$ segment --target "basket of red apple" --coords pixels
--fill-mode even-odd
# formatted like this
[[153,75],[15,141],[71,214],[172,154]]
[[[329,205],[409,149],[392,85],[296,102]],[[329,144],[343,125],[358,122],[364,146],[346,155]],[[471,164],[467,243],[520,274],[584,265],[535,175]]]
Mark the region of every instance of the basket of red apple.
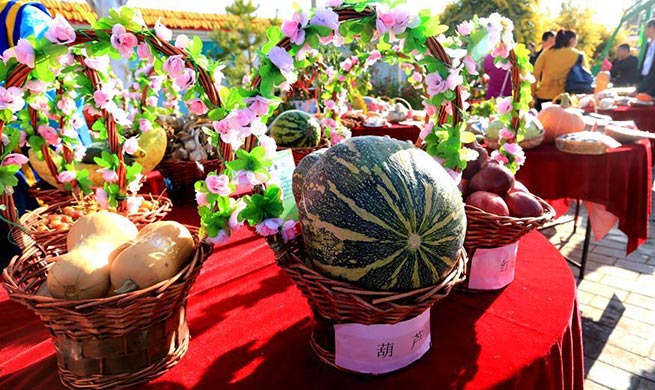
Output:
[[554,209],[542,199],[532,194],[524,185],[517,181],[510,170],[495,160],[488,158],[488,152],[477,144],[471,147],[479,152],[478,159],[469,163],[467,169],[463,171],[461,188],[465,203],[465,210],[467,218],[467,228],[464,246],[468,255],[467,278],[460,287],[466,290],[485,291],[502,289],[514,280],[514,270],[519,240],[524,235],[553,219],[555,215]]

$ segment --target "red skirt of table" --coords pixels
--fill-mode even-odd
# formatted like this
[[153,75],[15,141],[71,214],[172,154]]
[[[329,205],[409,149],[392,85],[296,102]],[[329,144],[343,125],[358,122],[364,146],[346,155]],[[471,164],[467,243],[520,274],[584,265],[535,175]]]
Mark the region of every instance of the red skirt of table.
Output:
[[[519,249],[515,281],[502,291],[485,294],[452,293],[432,309],[432,347],[424,357],[413,365],[395,373],[377,377],[367,377],[344,373],[320,362],[309,346],[311,312],[305,300],[286,274],[274,264],[273,254],[263,240],[243,229],[229,243],[219,247],[205,265],[191,293],[188,304],[188,320],[192,338],[188,353],[179,364],[163,376],[143,388],[147,389],[298,388],[352,388],[375,389],[392,388],[541,389],[582,389],[584,372],[580,317],[578,313],[574,279],[562,256],[540,233],[534,232],[523,238]],[[63,389],[56,374],[56,358],[46,330],[37,317],[24,307],[9,300],[3,289],[0,293],[0,308],[4,316],[0,326],[0,389]],[[178,209],[173,215],[187,221],[191,211]]]
[[352,136],[362,136],[366,135],[383,136],[387,135],[393,138],[400,140],[415,142],[418,138],[421,129],[417,126],[412,124],[391,124],[390,126],[378,127],[363,127],[365,126],[357,127],[352,129]]
[[650,144],[648,140],[642,140],[633,144],[627,144],[611,150],[602,155],[583,155],[560,152],[553,143],[542,144],[538,148],[526,151],[526,164],[517,172],[517,179],[527,186],[533,193],[545,199],[554,199],[567,198],[584,200],[604,205],[608,211],[619,218],[618,228],[628,236],[627,253],[632,252],[648,238],[648,228],[651,205],[652,165]]
[[598,113],[609,116],[616,121],[626,121],[633,120],[638,129],[650,132],[655,132],[655,106],[620,106],[611,110],[598,110]]

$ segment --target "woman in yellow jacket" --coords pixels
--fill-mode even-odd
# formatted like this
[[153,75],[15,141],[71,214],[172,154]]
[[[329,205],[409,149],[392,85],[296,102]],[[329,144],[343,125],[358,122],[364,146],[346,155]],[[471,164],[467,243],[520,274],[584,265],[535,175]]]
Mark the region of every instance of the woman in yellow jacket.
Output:
[[[565,92],[565,87],[567,78],[571,69],[576,63],[578,58],[582,53],[574,48],[577,43],[577,34],[572,30],[559,30],[556,36],[555,45],[550,49],[545,51],[540,55],[535,64],[534,73],[536,81],[533,85],[533,93],[535,97],[537,111],[541,109],[541,104],[545,102],[549,102],[559,95]],[[586,61],[583,55],[582,62],[582,66],[586,67]]]

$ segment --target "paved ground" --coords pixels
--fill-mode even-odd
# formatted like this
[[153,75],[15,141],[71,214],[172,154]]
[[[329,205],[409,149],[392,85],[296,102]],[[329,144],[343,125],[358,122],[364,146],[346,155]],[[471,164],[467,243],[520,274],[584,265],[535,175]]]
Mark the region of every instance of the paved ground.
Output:
[[[586,376],[585,388],[589,390],[605,389],[655,389],[655,213],[650,215],[649,240],[629,256],[625,256],[626,236],[615,227],[602,241],[591,241],[585,278],[578,286],[578,299],[582,317]],[[580,258],[583,245],[586,219],[583,212],[574,235],[572,222],[542,231],[564,255],[576,259]],[[575,276],[579,271],[572,267]]]

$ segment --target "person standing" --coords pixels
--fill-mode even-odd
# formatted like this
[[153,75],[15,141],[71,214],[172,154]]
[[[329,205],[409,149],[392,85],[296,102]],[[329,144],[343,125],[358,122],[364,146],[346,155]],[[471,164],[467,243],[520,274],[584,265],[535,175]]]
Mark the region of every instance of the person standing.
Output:
[[624,43],[617,47],[617,57],[613,63],[610,71],[611,81],[615,87],[635,86],[640,80],[640,73],[638,65],[638,58],[630,54],[630,46]]
[[545,51],[549,49],[554,46],[555,42],[555,33],[549,30],[542,34],[542,45],[540,51],[532,54],[530,57],[530,63],[534,66],[539,56]]
[[534,75],[536,82],[532,85],[533,93],[536,102],[535,107],[540,111],[542,103],[551,101],[559,95],[565,92],[566,81],[571,69],[576,63],[580,55],[582,55],[582,66],[586,68],[586,61],[583,54],[574,48],[577,43],[577,34],[572,30],[559,30],[555,39],[555,45],[550,49],[545,51],[540,55],[535,64]]
[[649,44],[642,64],[641,73],[641,79],[634,94],[639,93],[646,93],[652,96],[655,96],[655,19],[652,19],[647,22],[645,29],[645,35],[649,40]]
[[488,54],[484,59],[484,71],[489,77],[488,85],[485,97],[487,100],[498,97],[510,96],[512,92],[511,78],[510,71],[497,67],[494,63],[494,57]]

